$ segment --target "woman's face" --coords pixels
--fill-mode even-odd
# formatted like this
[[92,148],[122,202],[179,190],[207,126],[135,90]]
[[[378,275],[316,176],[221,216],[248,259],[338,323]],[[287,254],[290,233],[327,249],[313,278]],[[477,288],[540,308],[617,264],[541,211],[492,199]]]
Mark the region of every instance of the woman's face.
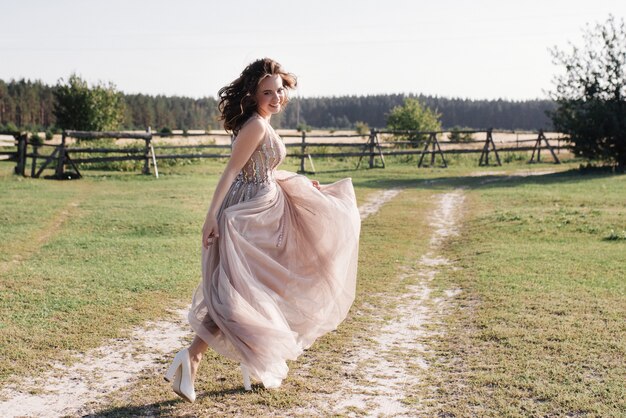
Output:
[[257,104],[257,112],[263,117],[268,117],[281,111],[281,108],[285,98],[285,91],[282,79],[279,75],[271,75],[264,78],[259,84],[255,97]]

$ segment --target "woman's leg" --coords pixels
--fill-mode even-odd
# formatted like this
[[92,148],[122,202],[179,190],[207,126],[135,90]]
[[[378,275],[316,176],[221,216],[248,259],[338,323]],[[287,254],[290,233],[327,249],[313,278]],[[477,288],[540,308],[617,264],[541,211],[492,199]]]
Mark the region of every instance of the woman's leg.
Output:
[[206,342],[196,335],[194,339],[188,349],[190,359],[191,367],[191,375],[192,381],[195,381],[196,373],[203,355],[209,347]]

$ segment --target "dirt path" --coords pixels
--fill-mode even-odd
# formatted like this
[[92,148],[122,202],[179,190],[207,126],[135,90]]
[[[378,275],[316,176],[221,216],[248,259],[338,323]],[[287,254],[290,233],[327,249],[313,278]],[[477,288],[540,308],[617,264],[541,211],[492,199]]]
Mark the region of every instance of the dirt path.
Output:
[[[417,271],[408,271],[397,279],[404,280],[411,277],[418,283],[408,287],[408,292],[398,301],[396,312],[381,312],[380,316],[394,316],[391,320],[386,321],[376,334],[371,335],[372,343],[344,357],[345,367],[342,387],[328,398],[319,400],[319,405],[310,409],[310,413],[324,411],[330,415],[353,416],[373,416],[413,417],[421,414],[422,406],[419,400],[410,404],[404,402],[407,397],[415,396],[421,372],[429,367],[424,355],[427,348],[421,343],[434,333],[425,326],[434,322],[445,313],[447,301],[459,293],[460,289],[446,290],[445,297],[433,298],[429,284],[443,265],[450,263],[439,255],[439,249],[446,240],[458,232],[457,227],[464,196],[462,189],[439,195],[437,205],[430,217],[430,224],[433,230],[428,250],[419,261]],[[308,411],[298,411],[304,414]]]
[[389,189],[376,192],[367,197],[369,198],[359,207],[360,216],[362,220],[375,213],[387,202],[392,199],[402,190],[398,188]]
[[20,387],[11,385],[3,389],[0,393],[0,406],[3,417],[36,416],[51,417],[55,416],[74,415],[86,404],[102,398],[111,392],[132,383],[136,376],[143,370],[156,367],[158,358],[169,354],[172,348],[183,345],[183,340],[190,334],[185,319],[186,311],[175,311],[177,320],[150,322],[132,331],[130,338],[112,341],[77,358],[77,362],[68,368],[60,364],[54,366],[51,371],[40,377],[23,379]]
[[[0,409],[3,417],[48,417],[81,415],[85,406],[89,404],[91,409],[108,394],[133,383],[139,373],[148,369],[154,369],[157,374],[163,367],[159,361],[171,354],[172,347],[182,347],[191,332],[186,320],[187,309],[173,312],[174,319],[150,322],[133,330],[129,339],[117,339],[76,358],[76,362],[70,367],[59,364],[53,366],[51,371],[42,376],[23,379],[19,387],[15,385],[9,385],[0,390]],[[396,196],[401,189],[391,189],[372,193],[359,208],[362,220],[379,210],[382,205]],[[63,211],[49,224],[53,230],[58,230],[67,216],[67,211]],[[49,232],[39,238],[43,243],[53,234]]]
[[51,216],[49,220],[42,225],[41,228],[28,234],[25,236],[16,238],[15,246],[20,247],[20,251],[13,254],[12,260],[6,261],[0,261],[0,275],[8,274],[10,270],[27,260],[38,252],[40,248],[44,245],[57,233],[61,230],[66,222],[76,216],[76,213],[82,203],[86,200],[88,193],[87,189],[79,186],[79,191],[73,199]]

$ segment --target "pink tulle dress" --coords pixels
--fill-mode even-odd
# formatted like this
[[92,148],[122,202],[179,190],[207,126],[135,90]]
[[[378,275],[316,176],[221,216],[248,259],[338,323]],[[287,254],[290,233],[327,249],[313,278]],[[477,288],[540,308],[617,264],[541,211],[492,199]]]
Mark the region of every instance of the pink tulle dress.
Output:
[[230,188],[218,213],[219,237],[202,255],[202,281],[194,293],[188,319],[195,333],[217,352],[246,366],[252,376],[261,381],[265,387],[278,387],[289,371],[285,360],[294,360],[320,336],[335,329],[344,320],[355,297],[360,220],[351,179],[346,178],[317,190],[305,176],[275,169],[285,159],[286,149],[280,138],[263,118],[256,114],[252,118],[261,118],[266,124],[266,135]]

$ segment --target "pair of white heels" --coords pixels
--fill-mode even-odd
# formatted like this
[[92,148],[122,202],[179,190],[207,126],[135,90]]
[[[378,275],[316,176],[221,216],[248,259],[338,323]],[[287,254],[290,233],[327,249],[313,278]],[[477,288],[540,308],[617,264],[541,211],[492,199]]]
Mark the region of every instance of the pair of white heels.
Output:
[[[184,399],[190,402],[195,402],[196,396],[194,386],[191,376],[191,363],[187,347],[176,354],[164,377],[166,381],[171,382],[174,392]],[[246,366],[241,363],[241,370],[244,384],[244,388],[247,392],[251,390],[251,382],[249,372]]]

